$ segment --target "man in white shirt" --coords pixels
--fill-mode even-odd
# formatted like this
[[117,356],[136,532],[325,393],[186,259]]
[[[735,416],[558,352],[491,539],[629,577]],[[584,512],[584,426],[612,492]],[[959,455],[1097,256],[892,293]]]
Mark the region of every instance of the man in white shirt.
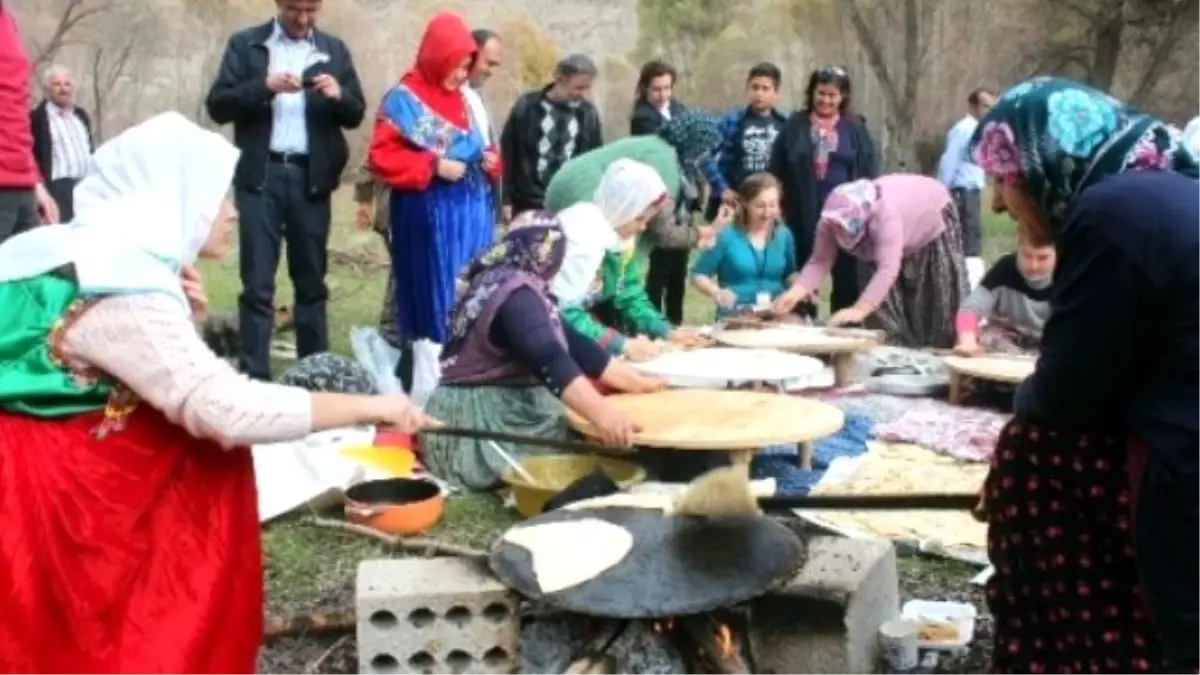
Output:
[[989,111],[995,100],[995,94],[988,89],[977,89],[968,96],[968,114],[954,125],[947,134],[945,148],[938,165],[938,178],[951,192],[955,198],[963,229],[963,245],[969,279],[972,287],[978,284],[986,270],[981,256],[982,234],[981,194],[985,184],[984,174],[968,154],[969,141],[978,126],[978,120]]
[[47,69],[43,77],[44,100],[32,110],[30,118],[34,156],[48,191],[58,205],[60,220],[65,223],[73,219],[73,190],[77,182],[84,177],[90,165],[93,147],[90,120],[85,110],[75,103],[75,84],[69,70],[56,64]]
[[[482,132],[487,143],[498,150],[499,141],[493,121],[481,94],[483,87],[493,74],[502,64],[502,41],[497,33],[485,28],[473,30],[472,35],[478,47],[478,52],[470,74],[468,84],[463,87],[463,92],[469,106],[473,120]],[[498,179],[493,186],[493,190],[496,207],[497,221],[501,220],[501,198],[500,183]]]

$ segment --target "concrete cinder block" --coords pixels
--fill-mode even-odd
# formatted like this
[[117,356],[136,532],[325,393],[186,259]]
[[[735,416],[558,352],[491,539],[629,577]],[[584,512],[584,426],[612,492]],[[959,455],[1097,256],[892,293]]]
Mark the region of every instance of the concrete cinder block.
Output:
[[398,673],[512,673],[519,662],[519,630],[518,599],[492,576],[484,561],[444,557],[430,559],[416,558],[365,560],[358,568],[356,592],[357,640],[360,672],[383,675]]
[[808,559],[796,576],[782,589],[754,601],[752,608],[751,642],[759,671],[765,673],[869,673],[875,671],[879,653],[878,626],[899,614],[899,590],[895,550],[890,542],[832,537],[817,537],[808,541]]

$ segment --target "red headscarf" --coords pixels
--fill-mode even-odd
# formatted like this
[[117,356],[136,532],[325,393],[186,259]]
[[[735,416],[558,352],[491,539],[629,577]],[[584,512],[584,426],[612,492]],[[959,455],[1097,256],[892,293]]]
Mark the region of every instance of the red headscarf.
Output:
[[468,57],[476,54],[477,48],[467,23],[458,15],[450,12],[440,12],[433,16],[427,25],[419,47],[415,64],[401,79],[401,83],[408,87],[423,103],[448,121],[464,129],[470,126],[465,99],[459,90],[447,91],[443,85],[450,73]]

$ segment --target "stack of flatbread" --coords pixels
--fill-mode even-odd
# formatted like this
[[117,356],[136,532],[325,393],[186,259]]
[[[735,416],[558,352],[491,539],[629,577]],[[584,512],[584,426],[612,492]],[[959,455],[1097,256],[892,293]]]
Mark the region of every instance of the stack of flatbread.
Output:
[[[820,484],[812,491],[812,495],[840,495],[961,493],[974,494],[980,490],[988,470],[988,464],[963,462],[915,445],[872,443],[867,454],[862,456],[857,467],[846,480]],[[987,526],[975,520],[968,511],[822,511],[805,513],[806,517],[838,529],[863,532],[881,537],[922,541],[937,540],[947,547],[986,549]]]

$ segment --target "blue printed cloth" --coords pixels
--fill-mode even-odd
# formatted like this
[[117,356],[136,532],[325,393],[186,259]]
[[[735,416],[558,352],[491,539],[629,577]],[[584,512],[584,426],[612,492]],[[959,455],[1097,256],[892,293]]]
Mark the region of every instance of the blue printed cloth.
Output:
[[751,477],[755,479],[774,478],[777,484],[776,495],[781,496],[806,495],[821,479],[832,462],[839,457],[854,457],[865,453],[876,422],[865,415],[847,414],[843,428],[834,435],[817,442],[813,450],[812,470],[804,470],[797,465],[798,448],[795,444],[771,446],[760,451],[751,463]]

